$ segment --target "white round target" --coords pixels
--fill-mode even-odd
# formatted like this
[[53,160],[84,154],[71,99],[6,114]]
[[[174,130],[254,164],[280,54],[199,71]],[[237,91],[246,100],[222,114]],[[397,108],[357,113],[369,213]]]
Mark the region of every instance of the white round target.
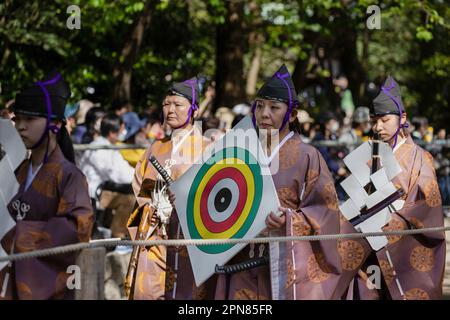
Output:
[[221,180],[214,186],[209,194],[207,201],[207,207],[208,213],[211,219],[216,222],[223,222],[232,215],[236,208],[238,203],[239,194],[239,190],[238,186],[234,180],[229,178]]

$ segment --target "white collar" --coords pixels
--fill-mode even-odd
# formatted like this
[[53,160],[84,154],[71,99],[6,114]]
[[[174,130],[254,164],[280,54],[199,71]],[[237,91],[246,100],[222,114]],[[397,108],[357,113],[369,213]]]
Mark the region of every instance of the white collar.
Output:
[[33,173],[32,168],[32,163],[31,159],[30,159],[27,176],[26,180],[25,185],[24,191],[27,191],[37,174],[41,168],[43,164],[42,162]]
[[399,142],[397,143],[393,150],[394,154],[399,148],[399,147],[405,143],[407,139],[405,138],[404,138]]
[[[172,155],[175,154],[184,142],[192,133],[194,131],[195,127],[193,127],[190,131],[181,137],[181,139],[179,139],[178,143],[174,144],[173,145],[172,151]],[[176,137],[178,141],[178,136],[176,136]]]
[[268,158],[268,163],[270,164],[275,156],[276,156],[283,145],[294,135],[294,131],[290,131],[283,139],[274,149],[271,154],[270,157],[266,157]]

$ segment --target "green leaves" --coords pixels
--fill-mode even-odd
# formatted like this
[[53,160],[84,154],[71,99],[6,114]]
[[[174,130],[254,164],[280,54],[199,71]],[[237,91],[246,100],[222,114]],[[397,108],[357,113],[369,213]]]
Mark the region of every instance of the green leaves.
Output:
[[[256,46],[260,46],[262,55],[258,81],[273,71],[277,64],[285,61],[292,72],[299,61],[308,78],[319,83],[329,82],[332,76],[330,62],[343,64],[345,53],[357,49],[357,60],[364,68],[364,81],[375,81],[389,73],[395,76],[406,88],[403,92],[408,108],[425,114],[430,110],[448,107],[445,91],[449,86],[450,64],[448,36],[449,32],[450,10],[445,1],[386,0],[381,3],[368,0],[343,1],[325,0],[247,0],[245,4],[242,31],[248,41],[244,46],[244,76],[248,73]],[[0,2],[0,105],[14,96],[15,91],[54,68],[60,70],[69,81],[73,92],[73,102],[86,96],[86,86],[95,86],[97,94],[93,99],[106,105],[110,104],[114,85],[113,68],[123,59],[121,50],[131,28],[148,0],[124,0],[118,1],[96,0],[53,0],[31,1],[5,0]],[[232,0],[160,0],[157,4],[133,69],[131,90],[132,100],[138,110],[151,103],[158,104],[167,86],[166,76],[170,75],[174,81],[202,73],[214,79],[216,69],[217,27],[227,22],[227,3]],[[67,6],[77,4],[81,11],[81,30],[70,30],[66,28]],[[381,10],[381,30],[367,30],[367,7],[378,3]],[[349,34],[355,34],[354,47],[340,41]],[[431,118],[442,119],[444,112],[429,112]],[[251,43],[250,36],[260,35],[260,42]],[[323,49],[323,58],[317,58],[319,48]],[[322,94],[317,101],[328,98]],[[347,74],[354,70],[340,70]]]

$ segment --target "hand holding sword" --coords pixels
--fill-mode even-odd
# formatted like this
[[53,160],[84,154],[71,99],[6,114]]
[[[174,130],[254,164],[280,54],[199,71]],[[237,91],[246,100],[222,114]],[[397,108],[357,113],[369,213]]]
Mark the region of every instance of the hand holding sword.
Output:
[[[134,246],[132,252],[128,269],[124,285],[126,295],[129,299],[133,299],[134,291],[134,287],[136,279],[136,272],[138,265],[139,258],[142,246]],[[150,218],[150,215],[153,215],[155,211],[153,210],[144,210],[144,213],[141,219],[141,223],[138,228],[137,234],[135,240],[145,240],[153,233],[156,228],[158,224],[148,226]],[[170,185],[173,181],[165,169],[161,165],[155,157],[151,156],[148,161],[152,164],[168,186]],[[169,196],[169,201],[173,206],[175,199],[175,195],[171,193],[169,189],[166,190]]]

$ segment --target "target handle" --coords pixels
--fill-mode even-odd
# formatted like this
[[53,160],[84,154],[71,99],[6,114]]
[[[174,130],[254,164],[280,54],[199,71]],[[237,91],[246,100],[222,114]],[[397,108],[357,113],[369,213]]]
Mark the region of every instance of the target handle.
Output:
[[168,175],[167,171],[165,170],[154,156],[151,156],[149,159],[150,163],[152,163],[152,164],[160,175],[161,175],[165,182],[169,185],[173,182],[172,178]]

